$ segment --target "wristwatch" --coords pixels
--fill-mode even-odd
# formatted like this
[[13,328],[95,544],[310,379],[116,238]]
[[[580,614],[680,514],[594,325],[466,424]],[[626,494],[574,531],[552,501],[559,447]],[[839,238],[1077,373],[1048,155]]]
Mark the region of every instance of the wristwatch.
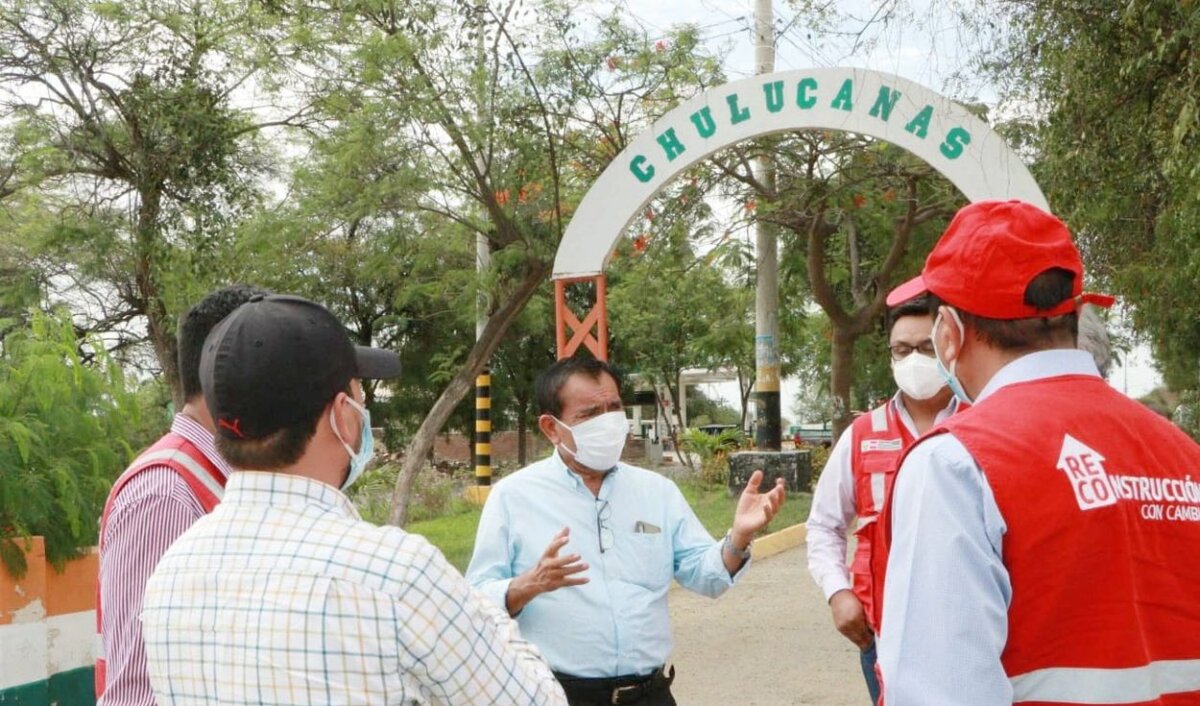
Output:
[[727,550],[733,555],[744,560],[749,559],[752,554],[751,549],[753,540],[747,545],[745,549],[739,549],[733,545],[731,537],[731,529],[726,534],[723,541],[723,550]]

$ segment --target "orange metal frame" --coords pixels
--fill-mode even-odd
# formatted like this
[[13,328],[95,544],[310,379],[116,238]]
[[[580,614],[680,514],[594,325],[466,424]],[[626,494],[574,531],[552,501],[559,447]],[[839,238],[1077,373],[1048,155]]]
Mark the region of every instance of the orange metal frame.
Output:
[[[597,359],[607,360],[608,352],[608,327],[606,301],[606,278],[603,274],[586,277],[555,280],[556,336],[557,358],[562,359],[572,356],[582,346],[586,346]],[[591,282],[595,284],[596,300],[594,304],[581,321],[566,303],[566,288],[570,283]]]

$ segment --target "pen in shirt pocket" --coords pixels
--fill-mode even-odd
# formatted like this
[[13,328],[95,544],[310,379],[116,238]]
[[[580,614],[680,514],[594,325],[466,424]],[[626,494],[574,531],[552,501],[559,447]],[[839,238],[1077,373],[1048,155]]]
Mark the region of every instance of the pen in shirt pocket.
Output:
[[641,534],[657,534],[661,533],[661,528],[645,521],[636,521],[633,532]]

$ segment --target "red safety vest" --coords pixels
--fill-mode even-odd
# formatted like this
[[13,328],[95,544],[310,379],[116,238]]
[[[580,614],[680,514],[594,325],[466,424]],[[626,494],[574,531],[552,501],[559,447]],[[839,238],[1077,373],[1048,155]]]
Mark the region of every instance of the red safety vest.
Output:
[[[1125,706],[1176,706],[1200,704],[1200,447],[1173,425],[1093,376],[1067,375],[1005,386],[966,415],[957,415],[930,433],[953,433],[984,472],[1007,528],[1003,538],[1003,560],[1012,585],[1007,641],[1000,660],[1014,687],[1014,703],[1035,706],[1074,704],[1121,704]],[[890,504],[880,518],[883,555],[892,535]],[[875,588],[881,592],[884,576],[879,571]]]
[[901,454],[915,441],[890,401],[854,419],[849,432],[851,436],[851,466],[854,482],[856,513],[858,517],[858,526],[855,532],[856,548],[850,567],[853,592],[862,604],[868,623],[877,633],[876,610],[872,583],[871,548],[879,514],[892,486]]
[[[137,457],[115,482],[107,498],[100,523],[100,552],[104,551],[105,530],[113,502],[125,485],[147,468],[167,466],[175,471],[183,479],[206,513],[211,512],[219,502],[225,483],[225,477],[211,461],[196,446],[181,435],[170,432]],[[97,654],[95,673],[95,689],[98,700],[104,691],[106,675],[106,661],[101,648],[102,604],[101,599],[102,587],[97,576],[96,602]]]

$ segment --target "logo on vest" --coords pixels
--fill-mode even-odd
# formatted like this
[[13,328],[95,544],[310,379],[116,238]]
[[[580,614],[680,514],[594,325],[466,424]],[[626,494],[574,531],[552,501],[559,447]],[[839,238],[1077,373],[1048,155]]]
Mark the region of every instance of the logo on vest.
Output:
[[1105,458],[1098,452],[1092,449],[1070,435],[1066,433],[1056,467],[1064,472],[1071,483],[1080,509],[1089,510],[1117,504],[1117,498],[1111,487],[1104,465]]
[[879,451],[901,451],[903,448],[903,440],[899,438],[893,439],[867,439],[862,441],[860,445],[860,449],[863,453]]

